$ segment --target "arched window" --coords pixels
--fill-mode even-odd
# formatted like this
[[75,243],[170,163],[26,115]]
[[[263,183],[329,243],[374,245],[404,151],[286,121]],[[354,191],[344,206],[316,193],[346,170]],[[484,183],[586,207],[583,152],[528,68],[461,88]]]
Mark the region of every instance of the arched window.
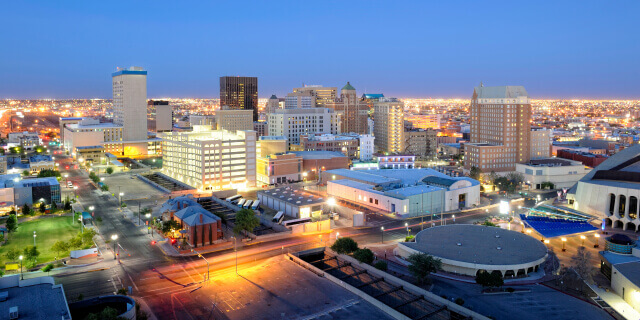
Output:
[[618,212],[620,216],[620,217],[624,217],[625,213],[626,203],[626,196],[624,195],[620,195],[619,197],[619,201]]
[[615,198],[616,198],[614,194],[612,192],[609,196],[609,215],[613,215],[614,214],[615,206]]
[[629,202],[629,218],[633,220],[634,219],[636,219],[638,212],[638,201],[637,197],[633,196],[631,196]]

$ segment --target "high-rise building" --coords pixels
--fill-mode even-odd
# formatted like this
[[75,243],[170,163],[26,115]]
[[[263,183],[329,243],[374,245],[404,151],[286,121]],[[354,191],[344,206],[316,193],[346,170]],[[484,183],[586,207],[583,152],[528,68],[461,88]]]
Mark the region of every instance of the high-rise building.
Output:
[[316,108],[316,97],[311,93],[313,92],[295,92],[287,94],[285,98],[285,109],[306,108]]
[[475,88],[471,101],[470,112],[471,122],[470,143],[465,144],[465,168],[469,169],[474,166],[485,172],[515,171],[515,163],[527,163],[531,157],[530,141],[531,137],[531,106],[529,97],[524,87],[520,86],[507,86],[485,87],[481,85]]
[[405,114],[405,121],[409,123],[413,129],[440,129],[441,115],[437,114]]
[[257,77],[244,77],[224,76],[220,78],[220,106],[229,106],[229,109],[236,110],[253,110],[253,121],[258,121],[258,81]]
[[315,107],[327,107],[328,103],[333,103],[337,97],[337,87],[325,87],[318,85],[306,85],[299,88],[293,88],[293,93],[307,94],[314,97]]
[[209,126],[194,126],[193,132],[172,132],[160,133],[163,140],[163,165],[162,172],[182,182],[201,190],[217,190],[233,188],[242,188],[255,186],[256,176],[256,137],[254,131],[243,131],[231,132],[224,130],[211,130]]
[[230,110],[224,105],[221,110],[217,110],[215,116],[216,130],[226,130],[232,132],[240,130],[253,130],[253,110]]
[[300,135],[307,135],[316,133],[321,134],[329,133],[332,134],[340,133],[340,127],[341,115],[328,108],[311,108],[309,109],[281,109],[269,114],[268,123],[268,129],[269,135],[276,136],[285,136],[290,144],[300,144]]
[[405,147],[404,134],[404,103],[396,98],[381,98],[374,103],[374,132],[376,149],[383,152],[396,153],[404,152]]
[[347,83],[341,90],[340,98],[331,103],[327,103],[327,107],[333,109],[338,113],[342,114],[341,132],[347,133],[350,132],[363,134],[367,132],[367,123],[369,107],[357,97],[356,90],[348,81]]
[[278,109],[280,109],[280,98],[279,100],[275,94],[268,99],[265,108],[265,113],[271,113]]
[[531,159],[540,159],[547,158],[551,157],[551,131],[545,128],[537,127],[531,129],[530,150],[531,155]]
[[155,122],[155,132],[161,132],[172,131],[174,122],[173,119],[173,106],[169,104],[169,101],[157,100],[149,100],[148,103],[151,109],[151,113]]
[[131,67],[126,69],[119,68],[118,71],[112,74],[113,86],[114,124],[119,125],[123,127],[123,142],[147,140],[147,71],[140,67]]

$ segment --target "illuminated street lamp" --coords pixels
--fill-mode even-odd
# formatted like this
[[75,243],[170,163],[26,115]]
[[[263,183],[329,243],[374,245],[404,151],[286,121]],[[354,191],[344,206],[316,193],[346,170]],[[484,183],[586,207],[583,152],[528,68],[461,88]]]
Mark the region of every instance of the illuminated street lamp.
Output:
[[20,266],[21,280],[25,280],[23,279],[22,266],[23,257],[21,254],[19,257],[20,262]]
[[580,238],[582,242],[582,246],[584,247],[584,242],[586,238],[584,235],[581,235]]
[[33,232],[34,246],[35,248],[36,244],[36,231],[34,230]]
[[408,228],[408,224],[409,223],[405,222],[405,226],[407,231],[407,237],[409,237],[410,233],[409,235],[410,229]]
[[381,243],[384,243],[384,226],[381,226]]
[[122,198],[124,195],[124,193],[122,192],[119,193],[119,199],[120,205],[122,208]]
[[453,222],[455,223],[455,215],[452,215]]
[[594,248],[598,248],[599,246],[599,242],[600,234],[595,233],[597,234],[594,235],[596,239],[596,244],[595,242]]
[[114,245],[114,260],[116,260],[116,255],[117,257],[116,250],[116,240],[118,239],[118,235],[117,234],[113,234],[111,237],[112,241],[113,239]]
[[549,244],[551,242],[547,239],[545,240],[544,241],[545,244]]
[[565,252],[566,250],[565,244],[567,240],[565,237],[563,237],[561,238],[562,244],[562,251]]
[[149,235],[151,227],[150,223],[150,219],[151,215],[150,213],[146,213],[145,216],[147,218],[147,222],[148,228],[147,226],[148,232]]
[[303,179],[306,183],[306,177],[307,179],[308,173],[307,172],[303,172],[302,176],[303,174]]

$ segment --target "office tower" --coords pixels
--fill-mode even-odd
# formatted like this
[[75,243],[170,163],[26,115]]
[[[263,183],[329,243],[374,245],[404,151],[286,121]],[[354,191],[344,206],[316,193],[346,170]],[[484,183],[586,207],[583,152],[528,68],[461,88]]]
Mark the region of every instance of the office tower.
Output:
[[367,122],[369,109],[367,105],[361,102],[357,97],[355,88],[348,82],[341,90],[340,98],[331,103],[327,103],[327,107],[334,109],[338,113],[342,114],[342,119],[341,132],[348,133],[348,132],[359,133],[367,133]]
[[288,94],[285,98],[285,109],[308,108],[316,108],[316,97],[310,92],[294,92]]
[[220,78],[220,106],[227,106],[233,110],[253,110],[253,121],[258,121],[258,81],[257,77],[244,77],[224,76]]
[[293,88],[293,93],[307,94],[314,97],[315,101],[315,107],[327,107],[327,104],[332,103],[336,100],[337,96],[337,87],[325,87],[318,85],[306,85],[299,88]]
[[268,131],[271,136],[285,136],[290,144],[299,144],[301,135],[332,133],[340,133],[340,123],[341,115],[328,108],[311,108],[309,109],[281,109],[269,114],[268,123]]
[[[147,72],[140,67],[131,67],[126,69],[118,68],[118,71],[112,74],[113,86],[114,124],[119,125],[123,127],[123,142],[147,140]],[[146,141],[143,146],[146,148]]]
[[374,103],[374,127],[375,145],[378,150],[382,152],[397,153],[404,152],[405,142],[403,137],[404,131],[404,103],[395,98],[381,98]]
[[280,109],[280,98],[279,100],[275,94],[268,99],[268,100],[265,107],[265,113],[271,113],[278,109]]
[[405,114],[405,121],[411,124],[411,127],[417,129],[440,129],[441,115],[437,114]]
[[150,111],[153,116],[154,114],[155,126],[155,131],[158,132],[172,131],[173,127],[173,106],[169,105],[169,101],[155,100],[149,100]]
[[527,163],[531,156],[530,144],[531,128],[531,106],[528,94],[523,86],[507,86],[485,87],[481,85],[475,88],[471,101],[470,112],[471,120],[470,143],[465,144],[465,168],[469,169],[474,166],[485,172],[515,171],[515,163]]
[[531,159],[540,159],[547,158],[551,157],[551,131],[545,128],[538,127],[532,128],[530,133],[531,135],[530,145],[531,149]]
[[226,130],[232,132],[239,130],[253,130],[253,110],[232,110],[228,109],[224,105],[221,110],[217,110],[215,116],[216,130]]
[[268,123],[265,121],[257,121],[253,122],[253,130],[256,131],[257,137],[268,136]]
[[163,140],[163,173],[200,190],[217,190],[235,188],[242,188],[255,186],[256,176],[256,137],[254,131],[245,131],[229,132],[225,130],[210,130],[210,126],[194,126],[193,132],[168,132],[160,134]]
[[412,130],[405,130],[404,135],[405,144],[405,148],[404,152],[410,154],[420,157],[432,157],[436,155],[437,151],[437,132],[432,129],[423,130],[425,129],[414,129]]

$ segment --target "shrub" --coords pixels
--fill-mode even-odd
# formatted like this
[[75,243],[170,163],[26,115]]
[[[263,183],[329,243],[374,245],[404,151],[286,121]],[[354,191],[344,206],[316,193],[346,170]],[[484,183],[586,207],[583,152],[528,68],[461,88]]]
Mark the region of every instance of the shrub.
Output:
[[387,271],[388,267],[387,261],[379,260],[374,265],[375,268],[382,271]]
[[410,235],[405,238],[405,242],[412,242],[415,238],[415,236],[414,235]]
[[465,303],[464,299],[463,299],[459,297],[455,299],[454,302],[459,305],[461,306],[464,305],[464,301]]
[[363,263],[371,264],[372,263],[374,259],[374,255],[372,251],[367,248],[363,248],[365,249],[359,249],[354,252],[353,257],[360,262]]
[[49,264],[47,265],[43,268],[42,269],[43,272],[47,272],[51,271],[54,267],[53,264]]
[[337,253],[342,254],[350,254],[358,250],[358,243],[351,238],[347,237],[342,237],[335,241],[333,245],[332,244],[331,249]]

